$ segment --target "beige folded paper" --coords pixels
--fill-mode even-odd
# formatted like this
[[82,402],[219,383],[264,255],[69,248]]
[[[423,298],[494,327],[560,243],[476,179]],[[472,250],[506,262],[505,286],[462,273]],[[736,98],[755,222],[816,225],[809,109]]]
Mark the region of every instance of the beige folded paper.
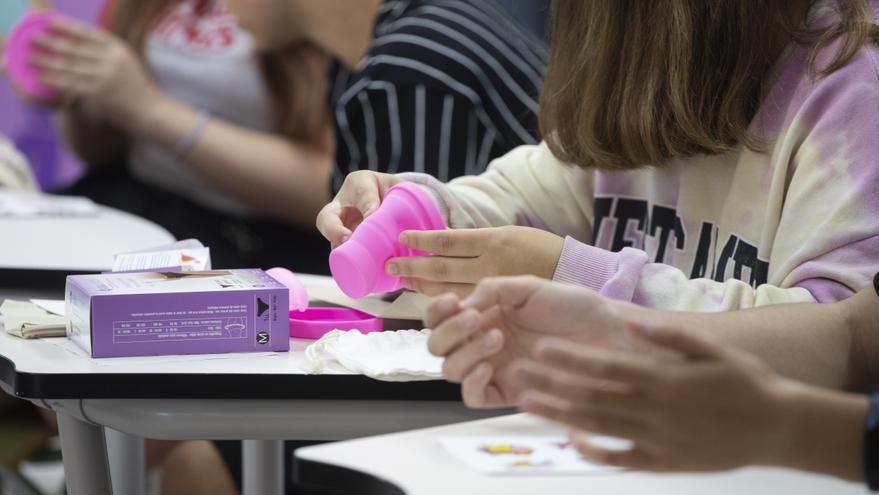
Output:
[[359,299],[353,299],[345,295],[337,286],[307,286],[309,300],[323,302],[359,310],[377,317],[389,320],[421,321],[425,310],[430,301],[429,297],[422,294],[411,292],[404,292],[390,301],[379,295],[372,295]]
[[66,318],[49,312],[30,302],[6,299],[0,306],[0,318],[7,333],[25,339],[52,337],[62,337],[66,335]]

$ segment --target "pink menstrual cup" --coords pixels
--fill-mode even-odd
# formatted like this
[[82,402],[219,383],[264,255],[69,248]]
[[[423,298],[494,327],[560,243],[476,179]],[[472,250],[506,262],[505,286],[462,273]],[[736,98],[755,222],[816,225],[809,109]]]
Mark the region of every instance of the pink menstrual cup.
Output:
[[404,256],[417,256],[430,254],[403,246],[398,242],[399,235],[405,230],[442,230],[446,227],[439,209],[429,194],[416,184],[403,182],[392,187],[386,192],[380,208],[360,224],[347,242],[333,250],[329,258],[330,270],[340,289],[351,298],[360,298],[372,293],[390,292],[402,288],[400,277],[388,276],[385,271],[385,264],[389,259]]
[[57,12],[50,10],[28,10],[22,19],[13,29],[10,33],[5,46],[4,55],[8,73],[16,88],[28,95],[37,99],[48,100],[55,98],[59,95],[57,90],[40,82],[40,73],[31,63],[32,56],[42,51],[31,43],[33,36],[48,33],[50,25],[53,20],[62,17]]

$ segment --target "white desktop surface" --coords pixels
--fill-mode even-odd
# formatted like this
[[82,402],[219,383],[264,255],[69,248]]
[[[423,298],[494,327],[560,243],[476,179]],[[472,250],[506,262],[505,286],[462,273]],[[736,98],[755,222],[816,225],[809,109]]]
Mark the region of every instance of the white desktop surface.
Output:
[[[310,368],[303,350],[314,341],[292,339],[290,352],[266,353],[240,353],[227,356],[213,354],[211,359],[196,355],[184,357],[139,357],[125,358],[131,365],[120,360],[109,364],[102,364],[100,358],[94,359],[84,354],[74,354],[46,339],[23,340],[3,332],[0,336],[0,354],[15,363],[17,372],[37,374],[109,374],[132,373],[168,374],[307,374]],[[322,370],[322,374],[352,374],[343,368],[333,366]]]
[[102,271],[112,269],[114,254],[134,251],[174,242],[174,237],[163,228],[147,220],[109,207],[99,206],[100,212],[94,217],[0,218],[0,239],[4,239],[0,254],[0,268],[17,269],[87,271]]
[[[483,474],[457,460],[439,446],[437,440],[441,436],[497,436],[521,434],[551,434],[564,433],[563,429],[528,415],[515,415],[348,441],[296,450],[297,459],[348,468],[391,483],[408,495],[481,495],[492,494],[515,495],[535,494],[558,495],[572,494],[617,495],[641,494],[658,495],[774,495],[785,494],[808,495],[862,495],[867,492],[865,486],[828,477],[783,469],[765,468],[748,468],[716,474],[654,474],[633,472],[572,476],[493,476]],[[300,465],[300,480],[307,473],[308,465]],[[364,486],[364,493],[385,493],[381,491],[370,491]]]

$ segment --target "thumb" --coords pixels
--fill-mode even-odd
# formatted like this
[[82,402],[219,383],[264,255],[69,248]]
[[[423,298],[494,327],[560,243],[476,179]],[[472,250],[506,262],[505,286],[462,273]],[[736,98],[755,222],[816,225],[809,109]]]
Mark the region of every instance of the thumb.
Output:
[[524,305],[535,291],[539,288],[540,279],[531,276],[488,278],[479,282],[474,292],[461,302],[461,307],[472,308],[483,311],[497,305],[505,307],[519,307]]

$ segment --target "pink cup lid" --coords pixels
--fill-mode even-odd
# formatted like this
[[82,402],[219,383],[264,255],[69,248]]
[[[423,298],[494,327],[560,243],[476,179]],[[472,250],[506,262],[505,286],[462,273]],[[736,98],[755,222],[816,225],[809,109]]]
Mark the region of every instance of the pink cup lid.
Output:
[[277,267],[266,270],[267,274],[289,289],[289,314],[290,336],[294,338],[309,339],[318,339],[332,330],[349,330],[356,329],[363,333],[382,331],[384,327],[384,320],[364,312],[348,308],[328,307],[320,307],[310,308],[306,286],[289,270]]
[[266,273],[280,283],[288,288],[289,292],[289,311],[305,311],[309,305],[307,290],[304,285],[291,271],[284,268],[276,267],[266,270]]
[[56,89],[40,82],[40,72],[30,63],[33,55],[40,52],[39,48],[32,45],[31,40],[36,35],[48,33],[51,23],[54,19],[61,18],[60,14],[52,10],[28,10],[22,19],[11,31],[5,45],[4,54],[8,73],[15,86],[20,90],[30,96],[40,99],[51,99],[56,97],[60,94]]

